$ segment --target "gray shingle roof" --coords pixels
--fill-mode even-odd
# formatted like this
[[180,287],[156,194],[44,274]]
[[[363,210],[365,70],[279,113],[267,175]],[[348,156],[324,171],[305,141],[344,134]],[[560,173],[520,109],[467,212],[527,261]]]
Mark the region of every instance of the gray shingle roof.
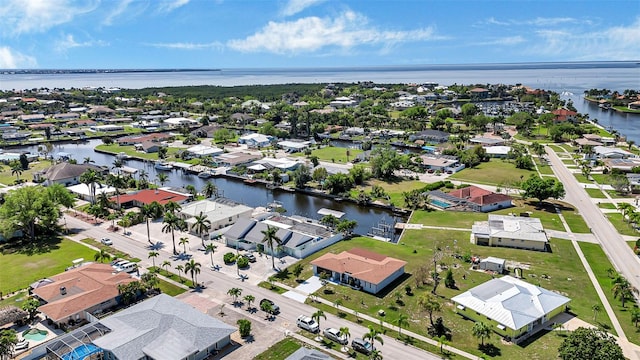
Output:
[[225,232],[224,236],[228,239],[236,240],[241,239],[256,225],[256,221],[246,218],[240,218]]
[[301,347],[284,360],[329,360],[334,358],[326,354],[314,349],[304,348],[306,347]]

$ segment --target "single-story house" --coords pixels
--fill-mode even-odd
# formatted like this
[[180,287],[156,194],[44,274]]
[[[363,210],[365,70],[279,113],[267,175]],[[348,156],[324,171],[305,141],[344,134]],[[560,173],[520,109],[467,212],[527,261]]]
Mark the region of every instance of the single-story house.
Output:
[[622,159],[612,158],[614,159],[609,158],[603,160],[605,166],[610,170],[616,169],[625,172],[630,172],[636,167],[640,166],[640,159],[636,158],[630,158]]
[[263,157],[261,155],[246,153],[240,153],[234,152],[236,153],[224,153],[217,156],[214,159],[218,166],[233,167],[235,166],[247,164],[259,159]]
[[640,110],[640,101],[633,101],[635,102],[630,102],[627,106],[629,110]]
[[180,212],[179,216],[187,223],[188,231],[196,235],[201,236],[194,229],[195,221],[195,217],[202,213],[211,223],[210,226],[211,231],[223,228],[234,224],[240,218],[250,218],[254,209],[252,208],[225,198],[218,198],[214,200],[207,199],[190,203],[183,206]]
[[338,97],[329,103],[329,105],[334,108],[341,108],[354,107],[358,105],[358,101],[355,100],[350,97]]
[[470,139],[469,142],[475,144],[483,146],[497,146],[504,145],[506,140],[498,137],[489,137],[479,136]]
[[162,144],[148,140],[139,144],[135,144],[135,146],[136,150],[145,152],[146,153],[154,153],[158,152]]
[[504,259],[493,257],[488,257],[479,261],[478,265],[479,269],[489,271],[493,271],[502,274],[505,269],[506,271],[506,260]]
[[[300,259],[308,256],[339,241],[343,238],[343,233],[334,234],[325,227],[308,219],[275,215],[260,221],[241,217],[222,235],[227,246],[235,249],[256,250],[270,254],[275,253],[275,256],[279,256],[283,253]],[[282,243],[279,248],[271,249],[263,242],[264,238],[262,231],[266,230],[269,226],[277,228],[276,235]]]
[[592,140],[585,138],[579,138],[574,140],[574,143],[580,147],[581,148],[583,148],[587,146],[595,147],[596,146],[601,146],[604,144],[598,141]]
[[285,360],[331,360],[336,359],[329,355],[318,350],[309,348],[302,346],[297,350],[287,357]]
[[95,132],[114,132],[123,131],[124,127],[120,125],[97,125],[95,126],[91,126],[90,125],[89,130]]
[[[68,186],[67,189],[78,198],[84,200],[88,201],[92,201],[92,196],[90,187],[87,184],[82,183],[71,186]],[[115,194],[116,188],[106,185],[96,184],[95,193],[96,197],[101,194],[110,195]]]
[[71,112],[67,113],[63,113],[55,114],[53,116],[54,119],[59,120],[68,120],[77,119],[81,116],[77,113]]
[[224,153],[224,150],[219,148],[203,145],[196,145],[186,149],[190,156],[195,157],[215,156]]
[[20,115],[19,114],[18,119],[25,123],[27,123],[40,122],[45,120],[45,116],[42,114],[23,114],[25,115]]
[[108,174],[108,168],[98,166],[91,164],[74,164],[66,162],[60,162],[40,172],[33,173],[34,181],[38,182],[44,180],[44,185],[48,186],[54,183],[61,184],[65,186],[75,185],[80,183],[80,176],[88,170],[93,170],[99,174],[104,175]]
[[605,158],[614,159],[618,159],[633,158],[638,156],[630,152],[620,148],[614,147],[596,146],[592,148],[594,152],[598,158],[607,159]]
[[200,125],[199,124],[197,120],[182,117],[178,117],[176,118],[169,118],[164,120],[164,123],[174,127],[185,126],[191,127]]
[[93,345],[103,351],[102,359],[178,359],[201,360],[208,358],[231,343],[230,337],[237,329],[200,311],[188,304],[166,294],[160,294],[114,314],[99,320],[98,324],[109,330],[92,340]]
[[638,192],[639,189],[640,191],[640,174],[632,173],[628,173],[626,174],[628,181],[629,179],[629,184],[632,192],[634,193]]
[[487,221],[475,222],[472,227],[471,242],[478,245],[516,248],[543,251],[547,250],[548,238],[546,234],[539,218],[524,217],[504,215],[496,215],[490,214]]
[[486,146],[484,147],[483,147],[487,156],[494,158],[506,158],[512,149],[510,146]]
[[115,273],[110,264],[93,263],[79,266],[49,278],[50,282],[31,290],[32,294],[45,303],[37,309],[49,319],[58,324],[70,321],[90,320],[90,314],[103,311],[118,304],[119,298],[118,285],[137,281],[128,274],[124,272]]
[[505,276],[490,280],[452,298],[452,300],[456,305],[456,312],[466,318],[476,321],[489,322],[492,330],[504,337],[517,343],[525,339],[546,327],[553,319],[557,315],[564,311],[570,299],[564,296],[510,276]]
[[327,253],[311,262],[315,276],[323,273],[327,273],[332,281],[343,283],[370,293],[376,294],[404,274],[406,261],[400,260],[360,248],[354,248],[337,254],[331,253]]
[[566,121],[574,123],[576,122],[578,113],[567,109],[557,109],[553,111],[552,110],[552,114],[555,115],[554,123],[564,122]]
[[239,144],[246,144],[250,148],[260,148],[270,146],[272,141],[273,141],[273,137],[266,135],[256,133],[252,133],[247,135],[241,136],[238,141]]
[[442,156],[432,155],[420,155],[421,162],[420,164],[424,169],[428,169],[436,171],[450,171],[454,172],[458,171],[459,165],[459,161],[456,156],[440,155]]
[[464,201],[464,205],[474,211],[484,212],[488,212],[500,209],[512,207],[512,198],[508,195],[497,193],[473,185],[462,188],[453,190],[447,194]]
[[303,151],[305,149],[309,148],[309,147],[311,143],[310,141],[296,141],[284,140],[286,141],[281,141],[276,144],[282,149],[290,153]]
[[415,133],[409,135],[409,141],[413,142],[416,140],[422,140],[426,142],[437,143],[442,143],[448,141],[450,134],[446,132],[438,130],[433,130],[429,129]]
[[[146,204],[150,204],[155,201],[163,205],[171,201],[180,204],[188,200],[190,196],[185,194],[163,189],[145,189],[136,192],[120,195],[120,203],[123,208],[140,207]],[[117,201],[116,197],[112,197],[109,201],[115,202]]]

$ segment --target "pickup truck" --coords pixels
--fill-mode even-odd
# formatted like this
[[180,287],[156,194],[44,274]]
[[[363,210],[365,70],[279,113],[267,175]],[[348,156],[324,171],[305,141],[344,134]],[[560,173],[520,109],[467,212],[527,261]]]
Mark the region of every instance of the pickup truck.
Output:
[[318,333],[319,331],[319,325],[315,320],[310,317],[304,315],[300,315],[297,319],[297,326],[303,329],[313,333]]

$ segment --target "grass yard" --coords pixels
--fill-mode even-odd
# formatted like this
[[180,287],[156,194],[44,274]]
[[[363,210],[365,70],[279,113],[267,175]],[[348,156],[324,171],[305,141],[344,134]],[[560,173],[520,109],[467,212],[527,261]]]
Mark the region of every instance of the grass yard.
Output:
[[568,144],[561,144],[560,147],[564,149],[566,153],[567,152],[569,153],[573,153],[575,152],[577,148],[572,146]]
[[[611,290],[612,286],[612,279],[608,273],[608,269],[613,268],[608,258],[599,244],[586,243],[580,242],[579,244],[598,281],[604,293],[615,313],[625,334],[632,343],[636,344],[640,344],[640,331],[633,324],[631,320],[631,309],[638,306],[628,301],[624,309],[621,305],[620,300],[614,298]],[[601,314],[598,314],[598,321],[600,321]]]
[[591,174],[591,177],[598,183],[603,185],[609,183],[609,179],[611,177],[607,174],[608,175],[602,174]]
[[[340,147],[328,146],[320,149],[316,149],[312,151],[311,156],[317,156],[319,160],[329,162],[342,163],[346,163],[352,160],[359,154],[363,152],[362,150],[358,149],[349,149]],[[296,153],[291,156],[304,156],[304,153]]]
[[638,236],[638,231],[634,229],[631,225],[623,219],[621,213],[608,213],[604,214],[609,220],[619,233],[623,235]]
[[606,197],[606,195],[598,188],[586,188],[585,190],[591,198],[600,199],[605,199]]
[[584,220],[580,213],[573,208],[562,209],[562,214],[564,218],[572,232],[577,233],[589,233],[591,232],[589,227]]
[[608,202],[599,202],[598,205],[599,208],[606,209],[617,209],[616,205],[612,203]]
[[399,207],[405,206],[404,197],[401,193],[422,188],[428,184],[417,180],[408,180],[393,182],[387,182],[376,179],[372,179],[367,182],[367,185],[359,186],[351,191],[355,198],[361,189],[370,194],[372,186],[376,185],[382,187],[387,195],[389,196],[389,200],[385,199],[375,199],[387,203],[392,203]]
[[[322,289],[315,294],[334,303],[340,298],[343,306],[377,318],[378,309],[386,311],[384,322],[393,323],[401,313],[409,315],[409,330],[425,335],[429,318],[418,308],[417,299],[431,290],[431,286],[422,282],[418,276],[422,268],[431,269],[430,261],[435,247],[443,248],[445,256],[440,261],[444,266],[452,269],[458,289],[448,289],[442,285],[437,289],[443,309],[433,317],[442,316],[445,324],[453,332],[451,345],[480,356],[477,345],[479,341],[470,334],[473,322],[465,320],[455,313],[453,304],[448,299],[492,278],[487,273],[469,270],[469,265],[451,255],[473,254],[481,257],[494,256],[507,259],[509,268],[519,263],[523,268],[526,280],[542,287],[564,294],[572,299],[571,310],[585,321],[591,322],[593,317],[591,306],[600,302],[570,241],[552,239],[550,243],[552,252],[548,253],[505,248],[494,248],[477,246],[469,243],[469,232],[434,230],[407,230],[400,243],[396,245],[363,237],[359,237],[338,243],[301,261],[304,270],[300,278],[305,279],[312,275],[311,261],[329,251],[336,253],[356,247],[360,247],[407,261],[406,272],[411,275],[397,281],[381,294],[375,296],[343,286],[332,286],[334,294],[326,294]],[[544,334],[526,346],[504,345],[494,334],[489,341],[499,349],[498,359],[513,359],[517,358],[544,359],[554,358],[562,337],[553,332]],[[290,274],[279,279],[291,286],[297,286],[297,280]],[[602,312],[597,319],[606,326],[611,327],[610,320]],[[312,304],[340,316],[338,308]],[[411,295],[407,295],[404,290],[407,285],[413,289]],[[401,299],[400,303],[395,302],[397,292]],[[463,273],[467,279],[462,279]]]
[[586,183],[590,184],[592,182],[588,178],[581,173],[573,173],[574,177],[576,178],[579,183]]
[[[37,161],[29,164],[29,169],[22,172],[18,177],[22,180],[28,181],[32,181],[34,173],[50,167],[51,163],[48,161]],[[16,182],[17,178],[16,174],[12,174],[12,169],[8,166],[0,166],[0,183],[7,185],[12,185]]]
[[542,164],[538,163],[537,167],[540,174],[541,175],[554,175],[553,171],[551,166],[544,164]]
[[569,165],[575,165],[575,163],[573,159],[571,159],[563,158],[562,161],[564,164]]
[[559,153],[563,153],[566,151],[563,148],[557,145],[553,144],[550,144],[548,145],[554,152]]
[[162,292],[168,295],[173,297],[188,291],[167,281],[160,279],[159,280],[159,286],[158,286]]
[[521,169],[517,169],[513,163],[497,159],[493,159],[488,162],[483,162],[473,168],[465,169],[450,176],[450,179],[473,183],[496,185],[508,183],[516,183],[524,179],[528,179],[531,174],[538,174],[534,171]]
[[635,195],[633,194],[622,194],[615,190],[605,190],[609,195],[610,197],[615,198],[635,198]]
[[265,351],[253,358],[256,360],[284,360],[304,345],[299,340],[292,338],[288,337],[273,345]]
[[72,261],[79,258],[83,258],[88,261],[92,261],[95,251],[85,246],[64,238],[50,238],[40,240],[32,244],[28,243],[21,246],[15,243],[3,244],[0,259],[2,266],[0,273],[0,292],[5,294],[26,288],[32,283],[40,279],[63,272],[66,268],[72,265]]
[[[158,160],[158,153],[146,153],[141,151],[137,151],[134,146],[121,146],[117,144],[105,145],[107,144],[102,144],[95,147],[95,149],[108,152],[115,154],[122,152],[130,156],[141,158],[149,160]],[[171,158],[174,154],[180,150],[179,148],[175,148],[169,147],[167,151],[167,159]]]

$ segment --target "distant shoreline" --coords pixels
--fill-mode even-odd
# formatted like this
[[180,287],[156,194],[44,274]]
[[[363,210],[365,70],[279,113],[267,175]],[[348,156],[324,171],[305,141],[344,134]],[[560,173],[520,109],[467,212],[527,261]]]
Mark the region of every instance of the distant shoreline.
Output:
[[222,69],[14,69],[10,70],[0,70],[0,74],[5,75],[41,74],[98,74],[121,73],[163,73],[170,72],[174,73],[183,72],[218,72]]

